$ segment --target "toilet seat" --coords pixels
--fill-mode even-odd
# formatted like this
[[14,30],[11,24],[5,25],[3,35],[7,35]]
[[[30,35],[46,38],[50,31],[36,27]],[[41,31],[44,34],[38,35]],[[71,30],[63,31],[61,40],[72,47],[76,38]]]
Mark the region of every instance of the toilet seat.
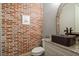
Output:
[[37,47],[32,50],[32,55],[38,56],[43,54],[45,52],[44,48],[40,47]]

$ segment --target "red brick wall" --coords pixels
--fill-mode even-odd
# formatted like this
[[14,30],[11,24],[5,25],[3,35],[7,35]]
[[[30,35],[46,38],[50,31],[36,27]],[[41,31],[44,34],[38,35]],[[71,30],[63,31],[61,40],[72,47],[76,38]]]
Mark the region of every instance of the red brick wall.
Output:
[[[3,3],[2,6],[2,23],[3,27],[2,25],[3,31],[4,42],[2,42],[3,44],[2,48],[3,46],[2,54],[5,55],[20,55],[28,52],[32,50],[31,49],[37,46],[39,46],[40,42],[41,44],[42,34],[42,29],[43,15],[42,4],[29,4],[25,3],[27,4],[23,4],[19,3],[21,4],[17,3],[19,4],[11,3]],[[26,25],[22,24],[22,20],[21,16],[24,15],[29,15],[31,18],[31,23],[30,25]]]

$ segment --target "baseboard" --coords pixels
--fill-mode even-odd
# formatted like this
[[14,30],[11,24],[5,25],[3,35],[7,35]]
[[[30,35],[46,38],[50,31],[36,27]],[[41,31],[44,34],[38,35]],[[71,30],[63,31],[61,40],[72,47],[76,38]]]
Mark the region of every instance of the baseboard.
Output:
[[25,53],[19,56],[31,56],[31,51],[26,53]]

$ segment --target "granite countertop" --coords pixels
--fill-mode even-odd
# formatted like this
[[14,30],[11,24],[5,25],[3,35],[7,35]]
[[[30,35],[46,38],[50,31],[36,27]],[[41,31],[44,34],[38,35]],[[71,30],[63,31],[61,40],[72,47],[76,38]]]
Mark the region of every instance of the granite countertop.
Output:
[[[73,35],[67,35],[59,34],[54,36],[59,36],[67,38],[72,38],[77,36]],[[53,35],[52,34],[52,36],[53,36]]]
[[63,45],[52,42],[51,43],[51,39],[50,38],[47,38],[43,39],[43,40],[49,43],[57,46],[70,51],[79,55],[79,43],[69,47],[63,46]]

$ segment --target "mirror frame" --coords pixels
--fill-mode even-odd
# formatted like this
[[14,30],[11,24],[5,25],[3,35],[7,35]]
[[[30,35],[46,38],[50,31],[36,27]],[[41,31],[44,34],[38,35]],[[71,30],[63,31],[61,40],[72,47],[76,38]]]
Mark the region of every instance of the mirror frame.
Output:
[[69,3],[61,3],[59,7],[58,8],[56,18],[56,34],[59,34],[60,32],[60,16],[64,6]]

